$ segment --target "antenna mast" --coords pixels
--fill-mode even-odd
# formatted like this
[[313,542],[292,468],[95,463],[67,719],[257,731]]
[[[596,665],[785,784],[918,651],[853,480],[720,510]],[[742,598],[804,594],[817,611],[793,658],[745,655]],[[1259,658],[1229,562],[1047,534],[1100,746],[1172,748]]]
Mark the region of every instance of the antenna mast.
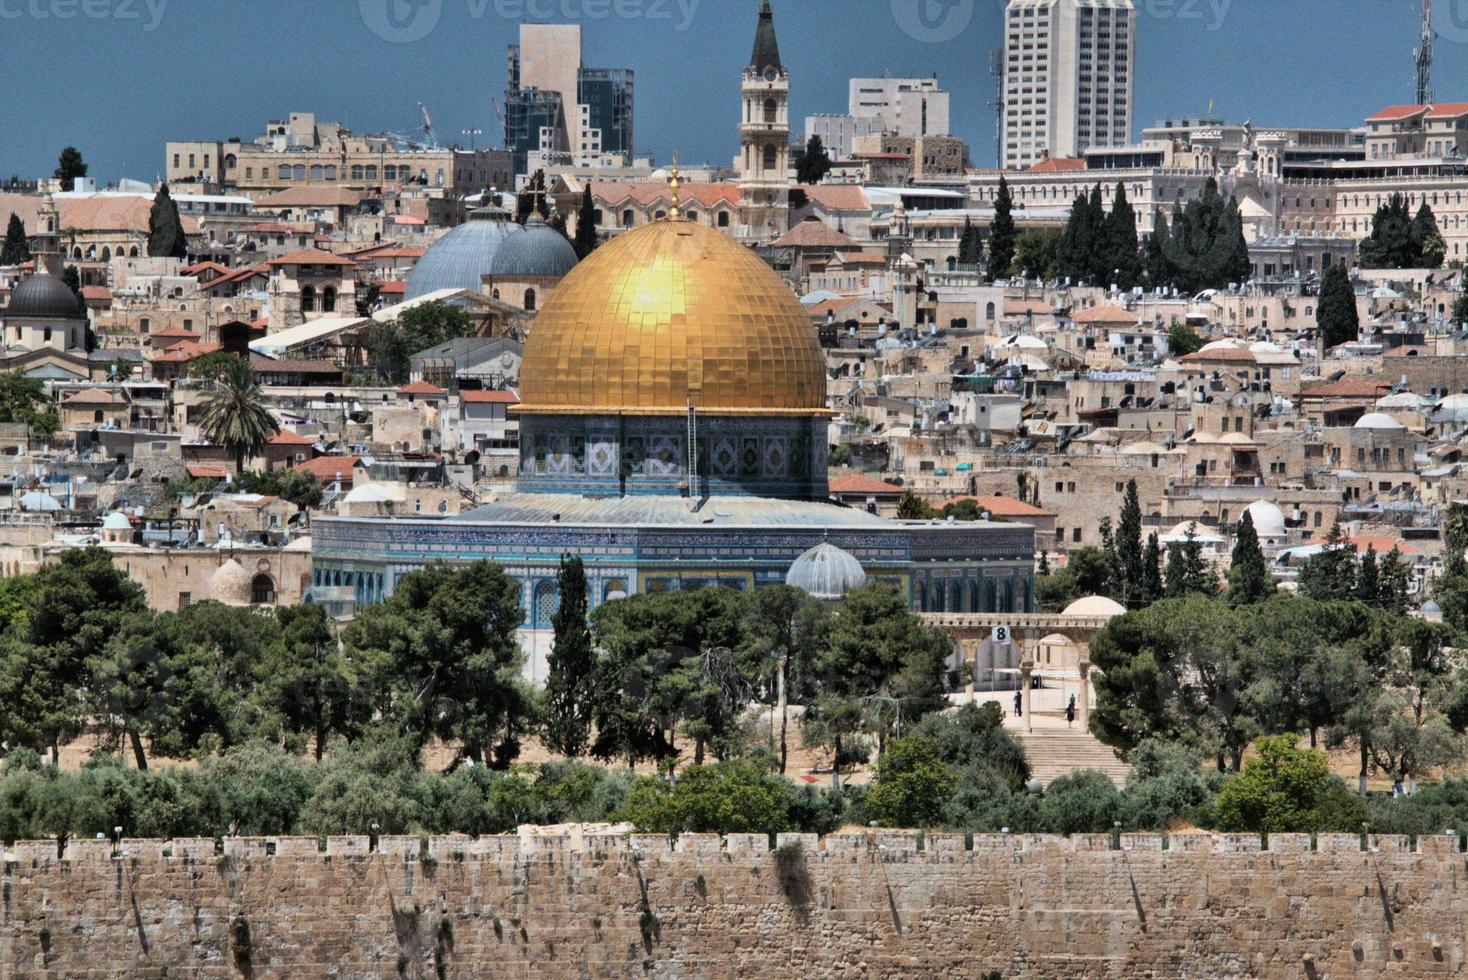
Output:
[[1006,101],[1005,66],[1005,53],[1003,49],[995,49],[990,51],[990,74],[995,80],[995,96],[989,106],[996,111],[996,165],[1001,169],[1005,168],[1004,151],[1004,136]]
[[1421,44],[1414,53],[1414,59],[1416,70],[1416,105],[1429,105],[1436,99],[1431,87],[1431,71],[1433,55],[1433,43],[1436,36],[1432,26],[1432,10],[1433,0],[1423,0],[1423,12]]

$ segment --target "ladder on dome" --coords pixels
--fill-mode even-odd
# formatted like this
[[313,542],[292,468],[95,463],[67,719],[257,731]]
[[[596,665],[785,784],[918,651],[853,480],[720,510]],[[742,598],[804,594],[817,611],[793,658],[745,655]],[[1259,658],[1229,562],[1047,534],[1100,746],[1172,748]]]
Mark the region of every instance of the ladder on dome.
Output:
[[688,483],[690,500],[696,503],[700,498],[698,483],[697,458],[697,423],[696,410],[690,397],[687,403],[687,463],[686,472],[688,476]]

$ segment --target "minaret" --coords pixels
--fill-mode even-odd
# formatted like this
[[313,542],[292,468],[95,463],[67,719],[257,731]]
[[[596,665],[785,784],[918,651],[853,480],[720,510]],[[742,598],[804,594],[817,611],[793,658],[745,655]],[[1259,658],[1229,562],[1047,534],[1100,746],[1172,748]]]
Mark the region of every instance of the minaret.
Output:
[[740,129],[741,145],[740,174],[742,237],[760,243],[773,242],[789,229],[789,145],[790,135],[789,102],[790,87],[788,70],[781,62],[770,0],[764,0],[759,15],[752,57],[743,74],[741,86],[743,105]]
[[60,218],[50,191],[44,194],[41,205],[37,213],[36,225],[30,237],[30,246],[37,274],[48,274],[61,277],[63,270],[60,239]]

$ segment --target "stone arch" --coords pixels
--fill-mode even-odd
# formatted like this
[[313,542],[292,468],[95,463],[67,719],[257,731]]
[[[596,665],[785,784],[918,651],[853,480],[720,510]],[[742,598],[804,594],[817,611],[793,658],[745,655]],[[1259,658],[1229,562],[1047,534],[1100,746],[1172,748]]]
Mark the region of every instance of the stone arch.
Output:
[[950,611],[956,612],[960,612],[964,611],[963,604],[963,582],[959,579],[954,579],[949,583],[948,590],[948,607]]
[[251,583],[251,605],[273,605],[276,601],[276,584],[269,574],[262,572],[254,576]]
[[553,617],[559,606],[559,596],[555,580],[545,579],[537,583],[533,592],[532,621],[532,628],[542,630],[551,628]]

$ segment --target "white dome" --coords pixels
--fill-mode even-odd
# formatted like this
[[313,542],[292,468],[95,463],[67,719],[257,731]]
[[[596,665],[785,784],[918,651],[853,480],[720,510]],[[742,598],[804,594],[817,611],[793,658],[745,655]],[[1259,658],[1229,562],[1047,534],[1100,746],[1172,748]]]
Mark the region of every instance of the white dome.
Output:
[[1252,520],[1256,533],[1260,537],[1282,537],[1286,534],[1284,514],[1278,506],[1268,500],[1258,500],[1246,507],[1244,511]]
[[381,484],[365,483],[355,487],[342,499],[345,504],[380,504],[393,502],[399,497],[392,491],[396,489]]
[[849,553],[831,544],[824,542],[803,553],[791,566],[786,577],[786,584],[801,589],[817,599],[836,599],[867,584],[867,576],[857,559]]
[[1411,392],[1403,392],[1397,394],[1385,396],[1377,401],[1377,408],[1390,408],[1414,410],[1419,409],[1423,406],[1424,400],[1421,396]]
[[1177,524],[1166,534],[1161,536],[1159,540],[1164,542],[1179,541],[1186,541],[1191,530],[1193,539],[1200,542],[1220,542],[1224,539],[1209,528],[1192,520],[1186,520]]
[[233,558],[229,558],[218,568],[210,579],[209,598],[227,605],[236,606],[249,606],[253,589],[251,577],[241,564]]
[[107,515],[102,524],[102,530],[132,531],[132,525],[126,515],[120,512],[114,512]]
[[1049,345],[1043,339],[1025,334],[1018,334],[1007,337],[999,346],[1003,348],[1016,349],[1029,349],[1040,350],[1047,349]]
[[1200,353],[1224,350],[1234,350],[1239,349],[1242,347],[1237,340],[1230,338],[1220,340],[1211,342],[1204,345],[1200,348]]
[[1127,611],[1123,606],[1108,597],[1100,596],[1090,596],[1075,601],[1064,609],[1062,615],[1073,616],[1102,617],[1108,618],[1123,614]]
[[1381,412],[1372,412],[1364,415],[1355,423],[1354,428],[1363,429],[1401,430],[1405,427],[1389,415]]

